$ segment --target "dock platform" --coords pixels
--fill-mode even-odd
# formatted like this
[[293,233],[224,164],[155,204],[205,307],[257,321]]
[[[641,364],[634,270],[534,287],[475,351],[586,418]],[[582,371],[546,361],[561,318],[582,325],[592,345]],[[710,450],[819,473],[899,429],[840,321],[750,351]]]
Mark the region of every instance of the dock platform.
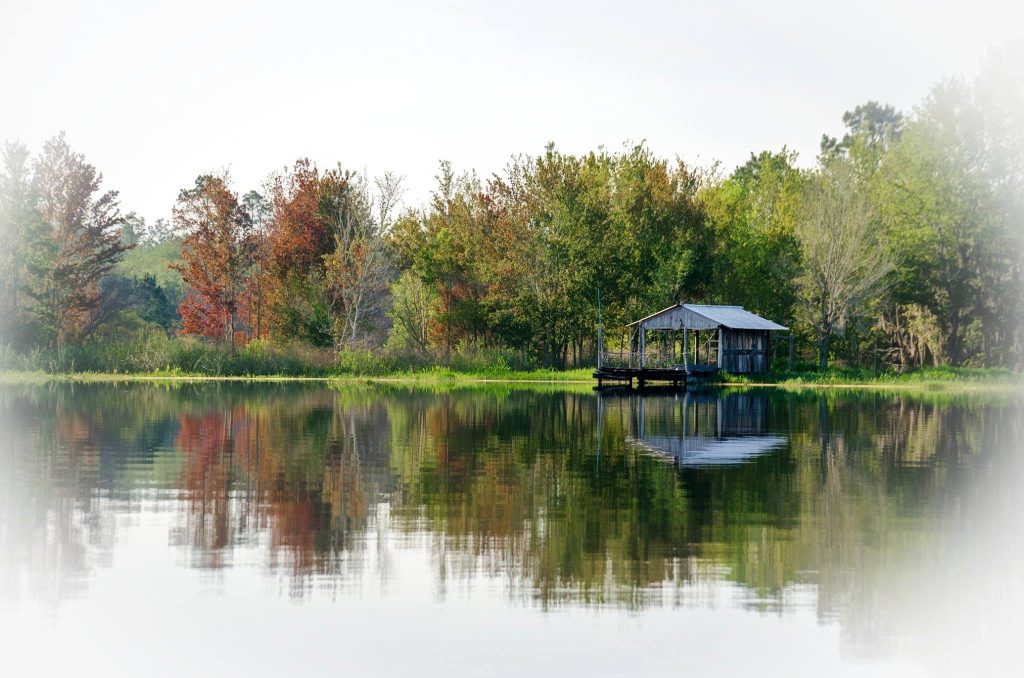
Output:
[[683,366],[651,367],[617,367],[603,366],[595,369],[592,376],[597,380],[598,389],[608,386],[626,386],[633,388],[635,382],[637,388],[643,388],[655,384],[666,384],[678,388],[685,388],[688,383],[705,381],[719,371],[716,367],[691,365],[687,368]]

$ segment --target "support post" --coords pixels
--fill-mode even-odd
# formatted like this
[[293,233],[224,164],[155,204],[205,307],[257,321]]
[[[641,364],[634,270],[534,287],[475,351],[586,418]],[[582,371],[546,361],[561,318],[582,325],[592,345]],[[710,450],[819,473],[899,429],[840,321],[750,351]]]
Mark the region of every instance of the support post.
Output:
[[689,373],[689,329],[684,328],[683,333],[683,342],[684,364],[684,369]]
[[720,371],[723,366],[723,345],[724,337],[723,330],[720,325],[718,329],[718,341],[716,361],[717,366]]
[[639,368],[644,368],[645,359],[646,337],[645,338],[646,332],[643,323],[640,323],[639,328]]

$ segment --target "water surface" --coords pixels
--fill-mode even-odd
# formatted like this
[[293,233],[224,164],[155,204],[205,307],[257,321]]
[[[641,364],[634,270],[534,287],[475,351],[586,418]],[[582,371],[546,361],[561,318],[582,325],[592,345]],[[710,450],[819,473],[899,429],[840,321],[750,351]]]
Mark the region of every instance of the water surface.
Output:
[[208,383],[204,384],[61,384],[0,386],[0,670],[6,674],[167,675],[223,673],[255,675],[553,675],[736,675],[998,675],[1014,661],[1020,630],[1023,407],[1017,398],[930,394],[744,391],[636,395],[503,386],[435,390],[393,386]]

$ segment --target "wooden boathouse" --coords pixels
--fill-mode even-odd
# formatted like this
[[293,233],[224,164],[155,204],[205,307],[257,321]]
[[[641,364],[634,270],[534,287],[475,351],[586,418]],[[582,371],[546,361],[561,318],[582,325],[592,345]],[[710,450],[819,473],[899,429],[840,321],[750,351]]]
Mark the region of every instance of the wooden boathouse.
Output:
[[770,368],[771,352],[770,333],[789,329],[737,306],[679,303],[629,324],[619,352],[604,352],[603,338],[599,339],[598,365],[593,374],[601,388],[606,382],[633,385],[634,379],[641,388],[652,382],[660,382],[680,386],[695,379],[705,379],[721,370],[734,374],[766,373]]

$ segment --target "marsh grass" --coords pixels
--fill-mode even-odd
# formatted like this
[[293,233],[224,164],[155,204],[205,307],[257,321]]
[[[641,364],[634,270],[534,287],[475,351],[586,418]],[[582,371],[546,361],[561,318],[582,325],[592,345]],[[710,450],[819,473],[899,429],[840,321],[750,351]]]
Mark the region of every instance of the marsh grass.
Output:
[[365,378],[435,381],[462,379],[505,381],[590,381],[589,369],[561,370],[535,368],[521,353],[499,350],[472,350],[463,346],[440,365],[436,357],[368,350],[340,352],[298,344],[276,344],[257,340],[241,348],[191,337],[169,337],[159,332],[146,337],[122,342],[96,342],[84,347],[69,348],[61,354],[39,349],[19,354],[8,346],[0,346],[0,368],[5,381],[61,377],[79,380],[96,380],[107,378],[308,378],[328,379]]
[[[461,347],[446,359],[385,351],[335,351],[298,344],[276,344],[258,340],[241,348],[191,337],[169,337],[159,332],[124,342],[99,342],[65,351],[62,355],[38,349],[23,354],[0,345],[0,379],[7,382],[64,379],[83,381],[122,379],[307,379],[401,381],[440,383],[462,381],[592,383],[590,367],[562,370],[535,367],[523,354],[507,350]],[[993,388],[1002,390],[1024,388],[1024,374],[1005,369],[937,367],[904,372],[875,372],[867,369],[835,368],[823,372],[807,369],[792,372],[776,371],[762,375],[721,375],[720,384],[729,386],[767,384],[794,388],[851,386],[910,387],[939,390]]]
[[797,387],[804,386],[863,386],[936,388],[940,389],[989,387],[1002,388],[1024,388],[1024,374],[1003,368],[979,368],[942,366],[918,369],[904,372],[888,371],[876,372],[870,369],[850,368],[832,368],[823,372],[814,370],[788,371],[775,371],[761,375],[736,375],[722,374],[721,381],[726,384],[766,384]]

